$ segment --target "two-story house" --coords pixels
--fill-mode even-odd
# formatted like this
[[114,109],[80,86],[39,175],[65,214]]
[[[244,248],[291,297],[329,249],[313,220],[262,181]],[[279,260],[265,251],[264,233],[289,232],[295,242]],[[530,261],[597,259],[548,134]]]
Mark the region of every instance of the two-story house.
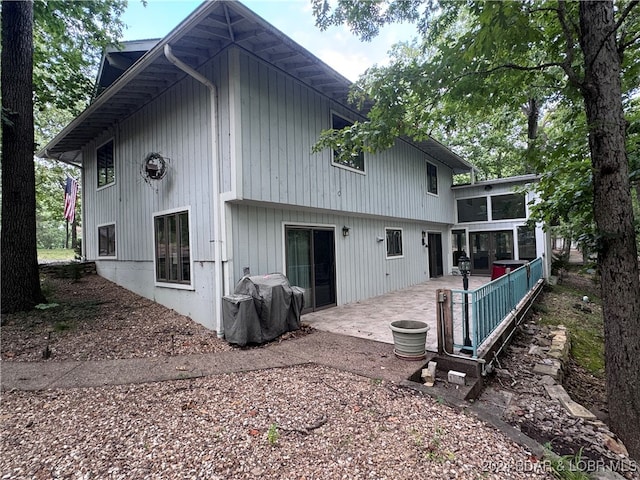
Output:
[[[454,263],[452,230],[460,211],[458,190],[452,189],[452,174],[470,171],[473,166],[433,139],[417,143],[400,138],[390,150],[341,162],[330,149],[312,154],[312,148],[322,130],[342,127],[363,117],[346,102],[350,82],[240,3],[216,1],[203,4],[162,40],[137,44],[119,54],[113,51],[103,64],[99,94],[88,108],[56,136],[40,154],[82,165],[83,205],[83,246],[85,258],[96,262],[99,274],[129,289],[154,300],[222,333],[221,302],[243,275],[282,272],[305,291],[305,307],[312,310],[353,302],[451,273]],[[473,252],[478,266],[480,254]],[[464,242],[475,243],[473,235]]]

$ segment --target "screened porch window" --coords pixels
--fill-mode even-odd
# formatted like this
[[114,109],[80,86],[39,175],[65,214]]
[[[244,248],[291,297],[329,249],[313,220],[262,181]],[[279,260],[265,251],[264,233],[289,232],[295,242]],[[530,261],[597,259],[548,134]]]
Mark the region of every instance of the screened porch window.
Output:
[[155,253],[156,271],[156,280],[160,282],[187,284],[191,283],[191,266],[189,240],[189,216],[187,211],[183,211],[164,215],[159,215],[154,218]]
[[526,218],[525,203],[525,198],[524,194],[509,194],[507,195],[492,196],[491,201],[492,219],[495,220],[513,219],[520,218]]
[[478,197],[476,198],[461,199],[457,200],[458,214],[458,223],[488,221],[487,202],[487,197]]
[[458,261],[462,254],[467,252],[466,239],[466,230],[452,230],[452,247],[453,261],[453,265],[458,266]]
[[517,228],[519,260],[535,260],[537,253],[537,249],[535,231],[535,227],[524,226],[520,226]]

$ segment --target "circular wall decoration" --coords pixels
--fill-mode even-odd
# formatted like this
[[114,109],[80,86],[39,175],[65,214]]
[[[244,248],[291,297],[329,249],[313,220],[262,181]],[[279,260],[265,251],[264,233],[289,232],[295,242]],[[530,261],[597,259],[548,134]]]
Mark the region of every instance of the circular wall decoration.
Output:
[[167,171],[167,161],[161,154],[153,152],[148,154],[143,163],[142,168],[144,175],[151,180],[160,180],[166,175]]

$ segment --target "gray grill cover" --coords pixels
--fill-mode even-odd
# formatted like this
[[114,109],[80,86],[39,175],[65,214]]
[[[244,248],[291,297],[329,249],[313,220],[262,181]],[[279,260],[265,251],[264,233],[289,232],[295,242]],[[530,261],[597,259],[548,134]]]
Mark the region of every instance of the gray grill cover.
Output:
[[302,288],[290,286],[288,279],[283,274],[274,273],[266,275],[245,276],[237,284],[233,295],[223,297],[223,313],[224,335],[226,340],[231,343],[243,346],[249,343],[262,343],[270,341],[287,332],[300,329],[300,316],[304,305],[303,292]]

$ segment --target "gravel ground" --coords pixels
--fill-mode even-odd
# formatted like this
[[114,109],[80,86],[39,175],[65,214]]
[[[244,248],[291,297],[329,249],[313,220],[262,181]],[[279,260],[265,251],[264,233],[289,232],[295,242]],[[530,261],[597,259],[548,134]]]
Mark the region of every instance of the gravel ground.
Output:
[[[489,479],[552,478],[544,461],[539,461],[494,428],[414,390],[325,367],[308,365],[197,379],[123,386],[34,392],[3,392],[0,407],[0,478],[40,479],[57,478],[172,478],[242,479],[247,478],[320,479],[377,479],[432,478]],[[56,279],[47,280],[60,306],[24,315],[2,316],[2,361],[41,361],[43,350],[49,347],[49,360],[125,358],[230,350],[230,346],[187,318],[133,294],[97,276],[87,276],[78,283]]]
[[545,478],[545,464],[532,462],[528,453],[491,427],[409,389],[318,366],[303,366],[190,380],[130,386],[38,392],[12,392],[3,394],[0,474],[2,478],[182,478],[234,479],[249,478],[323,479],[486,478]]
[[215,333],[190,319],[121,287],[97,275],[87,275],[76,281],[48,276],[43,283],[43,289],[53,307],[29,312],[2,316],[2,341],[0,347],[2,360],[19,361],[103,360],[214,352],[233,349],[223,340],[219,339]]

